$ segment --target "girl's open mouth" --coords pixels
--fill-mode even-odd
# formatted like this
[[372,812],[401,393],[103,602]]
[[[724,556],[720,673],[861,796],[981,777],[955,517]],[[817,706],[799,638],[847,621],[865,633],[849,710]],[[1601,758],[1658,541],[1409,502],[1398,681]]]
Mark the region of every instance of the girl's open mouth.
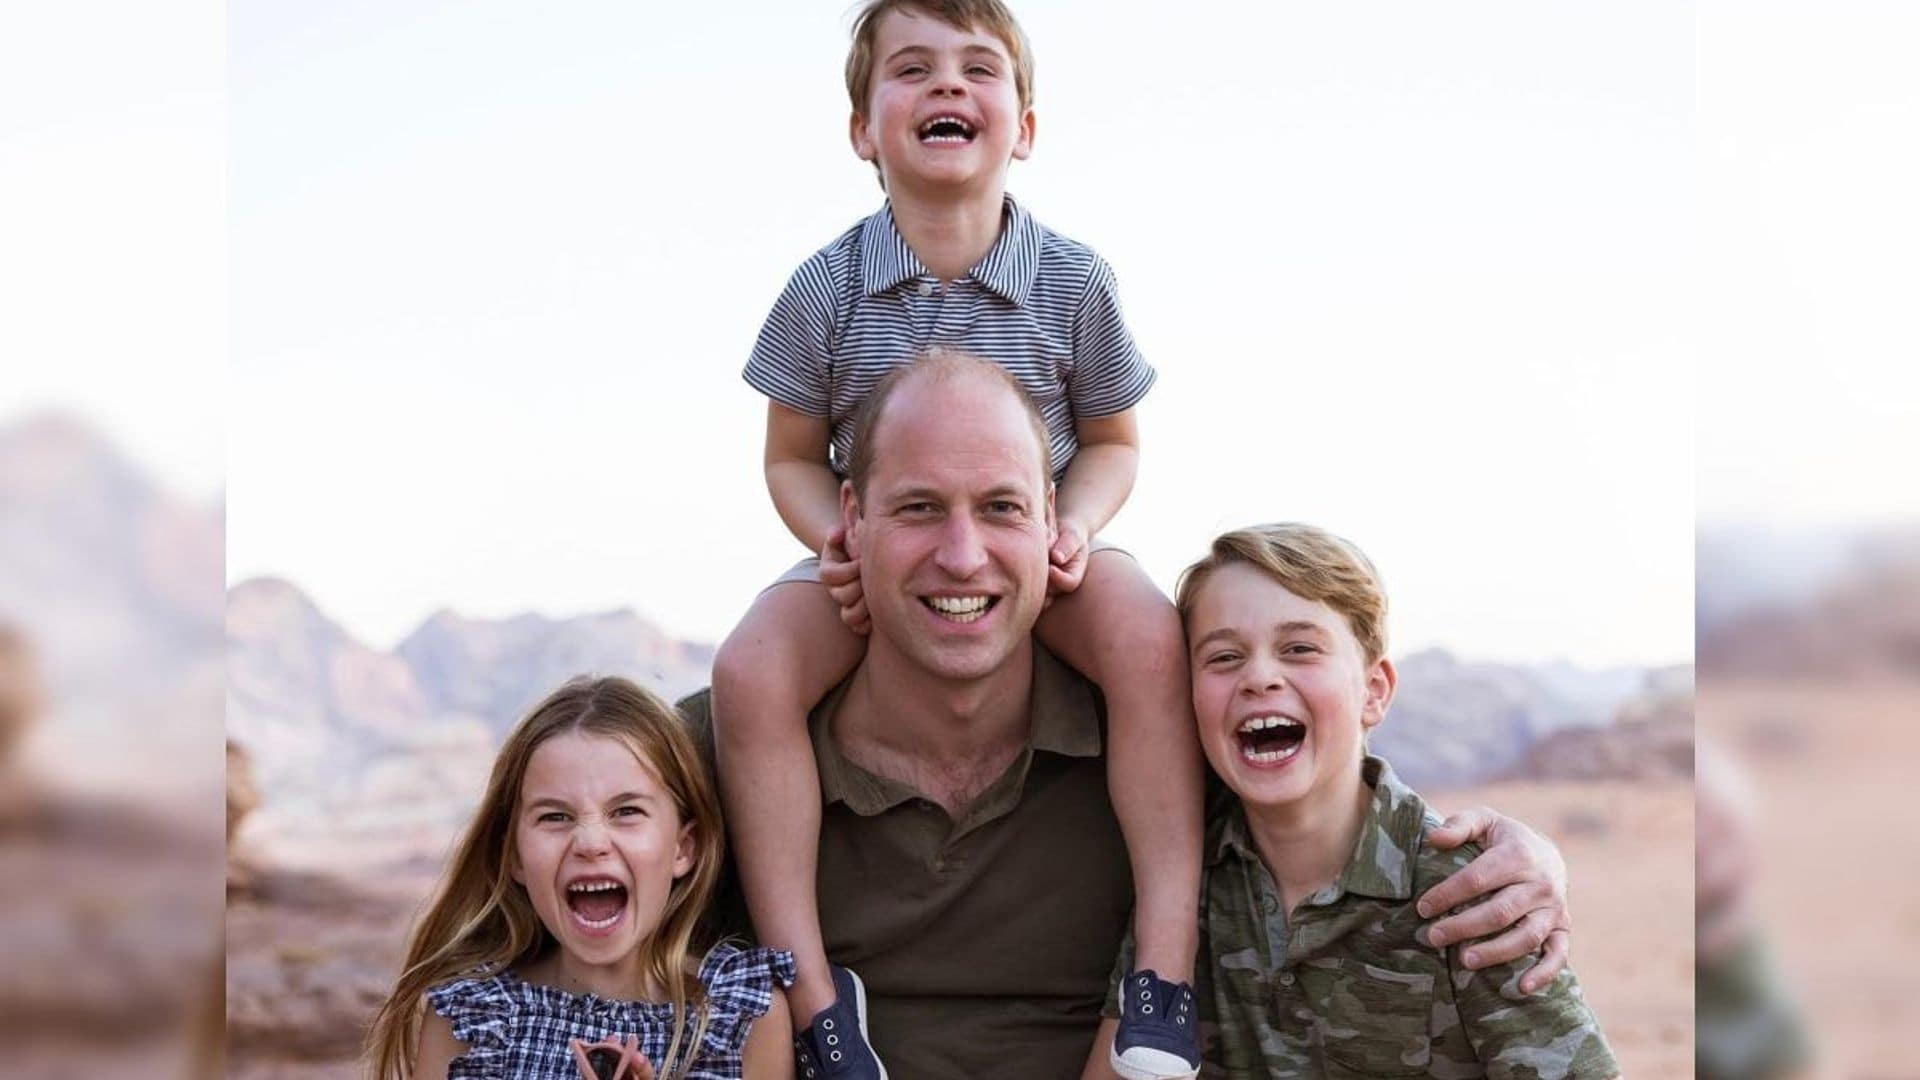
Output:
[[569,884],[565,893],[565,902],[570,912],[581,925],[592,930],[606,930],[618,922],[625,910],[629,892],[626,886],[610,879],[584,879]]

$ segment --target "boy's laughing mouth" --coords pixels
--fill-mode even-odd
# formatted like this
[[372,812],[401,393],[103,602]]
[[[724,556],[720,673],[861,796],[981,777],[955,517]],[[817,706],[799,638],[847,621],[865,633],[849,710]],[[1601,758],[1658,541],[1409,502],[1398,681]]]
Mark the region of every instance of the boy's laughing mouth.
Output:
[[939,114],[920,124],[917,134],[920,142],[924,144],[945,143],[970,143],[976,135],[975,125],[966,119],[954,114]]
[[1269,765],[1281,763],[1293,757],[1302,746],[1307,733],[1305,725],[1296,720],[1277,715],[1254,716],[1242,721],[1235,732],[1241,755],[1247,762],[1258,765]]

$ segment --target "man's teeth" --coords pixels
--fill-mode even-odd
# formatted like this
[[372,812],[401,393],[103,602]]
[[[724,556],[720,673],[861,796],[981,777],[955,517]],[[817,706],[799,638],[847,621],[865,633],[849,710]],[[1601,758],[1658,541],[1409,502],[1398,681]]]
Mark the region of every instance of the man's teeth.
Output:
[[929,598],[928,602],[936,611],[954,621],[965,623],[974,621],[984,614],[990,603],[989,598],[984,596],[958,597],[937,596]]

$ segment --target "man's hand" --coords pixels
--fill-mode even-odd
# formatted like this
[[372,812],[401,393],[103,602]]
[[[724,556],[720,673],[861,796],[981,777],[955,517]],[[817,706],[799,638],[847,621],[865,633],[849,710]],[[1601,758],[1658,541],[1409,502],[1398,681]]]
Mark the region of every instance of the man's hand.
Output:
[[820,578],[830,595],[839,606],[842,620],[854,633],[865,636],[870,632],[871,626],[860,578],[860,565],[858,559],[849,556],[846,549],[844,528],[836,526],[829,534],[820,554]]
[[1050,596],[1071,593],[1079,587],[1085,575],[1089,553],[1089,540],[1086,528],[1074,520],[1063,518],[1057,522],[1057,537],[1049,552],[1050,561],[1048,591]]
[[1429,844],[1446,851],[1472,839],[1486,848],[1477,858],[1418,898],[1417,911],[1426,919],[1473,901],[1475,905],[1429,926],[1429,942],[1436,947],[1506,931],[1489,940],[1475,943],[1460,958],[1466,969],[1479,969],[1515,960],[1539,951],[1539,960],[1521,977],[1520,990],[1529,994],[1545,986],[1564,969],[1569,951],[1570,915],[1566,903],[1566,863],[1553,844],[1524,825],[1482,806],[1456,814],[1426,834]]

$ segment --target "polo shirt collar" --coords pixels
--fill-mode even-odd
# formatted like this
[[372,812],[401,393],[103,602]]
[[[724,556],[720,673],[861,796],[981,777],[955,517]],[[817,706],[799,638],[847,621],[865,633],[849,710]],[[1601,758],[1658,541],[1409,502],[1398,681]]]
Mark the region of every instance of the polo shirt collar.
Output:
[[[1367,755],[1362,764],[1363,779],[1374,791],[1353,855],[1333,889],[1314,894],[1316,899],[1324,897],[1328,901],[1348,893],[1379,899],[1403,901],[1411,899],[1414,891],[1414,859],[1425,831],[1425,808],[1415,793],[1396,777],[1385,759]],[[1253,842],[1243,805],[1228,792],[1229,807],[1222,816],[1209,852],[1209,864],[1217,864],[1229,854],[1257,863],[1260,857]]]
[[[1088,683],[1036,642],[1033,649],[1033,684],[1030,699],[1027,750],[1014,767],[1023,771],[1033,752],[1046,752],[1069,757],[1098,757],[1102,747],[1101,710]],[[810,724],[824,803],[843,802],[858,815],[871,816],[924,796],[907,784],[869,772],[848,760],[831,736],[831,720],[840,707],[852,682],[851,676],[832,691],[812,712]]]
[[[1030,294],[1037,274],[1042,237],[1040,225],[1009,194],[1003,197],[1002,226],[998,237],[983,259],[969,271],[968,277],[1017,306],[1023,305]],[[863,288],[867,296],[879,295],[928,272],[897,230],[890,203],[863,224],[861,238]]]

